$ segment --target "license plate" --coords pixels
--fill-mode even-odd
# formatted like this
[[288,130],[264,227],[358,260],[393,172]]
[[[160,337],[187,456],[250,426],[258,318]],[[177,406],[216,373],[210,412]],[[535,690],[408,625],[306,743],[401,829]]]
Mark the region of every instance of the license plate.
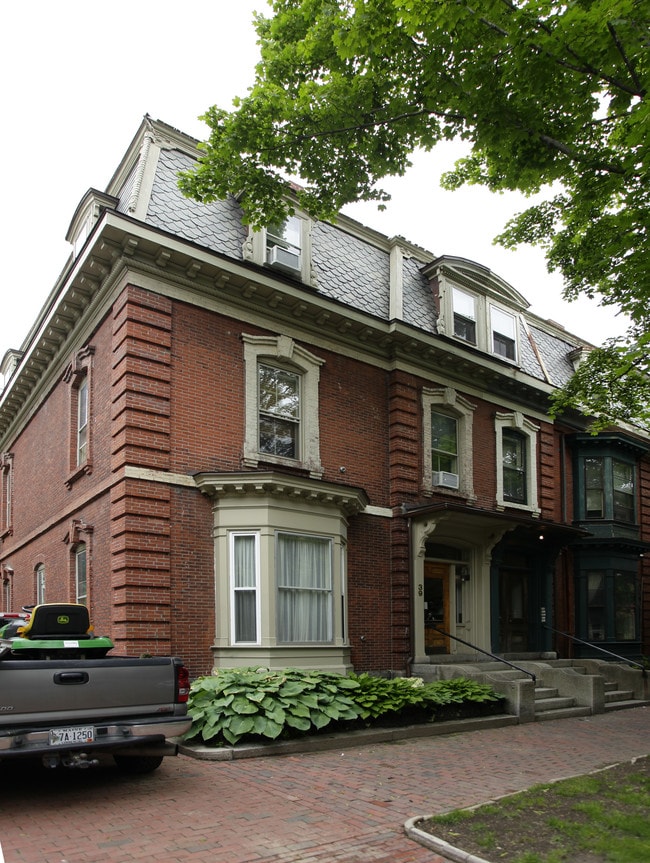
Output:
[[70,727],[66,728],[51,729],[49,733],[49,745],[54,746],[73,744],[85,744],[92,743],[95,738],[95,731],[94,727]]

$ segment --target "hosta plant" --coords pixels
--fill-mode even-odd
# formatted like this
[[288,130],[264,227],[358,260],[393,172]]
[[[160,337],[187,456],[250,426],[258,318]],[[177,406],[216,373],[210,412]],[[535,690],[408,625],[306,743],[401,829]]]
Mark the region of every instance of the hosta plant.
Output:
[[387,679],[365,674],[343,676],[338,674],[294,669],[272,670],[261,668],[221,669],[213,675],[200,678],[193,682],[190,694],[189,709],[194,724],[184,739],[214,745],[233,745],[243,740],[270,740],[318,732],[326,727],[335,728],[365,727],[381,721],[433,721],[441,709],[453,704],[496,702],[501,700],[489,686],[461,678],[424,684],[420,678],[401,678]]

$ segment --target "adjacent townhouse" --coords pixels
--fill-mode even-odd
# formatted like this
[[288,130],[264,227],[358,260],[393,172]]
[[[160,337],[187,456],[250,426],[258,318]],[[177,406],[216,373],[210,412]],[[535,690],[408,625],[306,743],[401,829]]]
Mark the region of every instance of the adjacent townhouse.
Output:
[[594,437],[581,416],[548,417],[548,395],[567,380],[590,345],[529,311],[525,296],[477,262],[428,252],[400,237],[388,238],[344,216],[331,225],[298,212],[283,224],[251,231],[235,198],[207,205],[183,198],[176,177],[197,158],[196,140],[146,116],[105,191],[89,190],[74,213],[69,230],[71,257],[23,345],[4,354],[0,413],[0,574],[4,609],[45,601],[78,601],[89,605],[97,633],[111,635],[122,653],[181,654],[195,675],[232,666],[302,667],[409,675],[414,666],[482,651],[508,657],[597,655],[596,647],[637,659],[649,652],[650,437],[640,428],[615,428]]

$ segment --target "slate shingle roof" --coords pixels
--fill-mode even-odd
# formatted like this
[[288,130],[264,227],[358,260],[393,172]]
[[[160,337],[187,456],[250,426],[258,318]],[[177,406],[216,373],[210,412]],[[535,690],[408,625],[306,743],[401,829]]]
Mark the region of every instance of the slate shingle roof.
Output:
[[160,156],[146,218],[147,223],[198,244],[237,259],[242,258],[242,245],[247,235],[247,228],[242,223],[242,210],[233,198],[208,204],[204,204],[184,197],[177,186],[178,173],[191,167],[194,161],[188,156],[176,150],[162,150]]
[[[312,264],[316,275],[318,293],[351,307],[385,320],[390,318],[390,253],[360,236],[325,222],[315,222],[312,231]],[[242,223],[242,210],[234,199],[205,204],[185,198],[177,187],[177,173],[191,167],[193,160],[189,154],[173,149],[163,149],[160,154],[146,217],[149,224],[237,260],[243,260],[242,247],[249,229]],[[519,336],[520,352],[519,362],[523,371],[539,380],[549,380],[553,385],[562,386],[574,371],[568,355],[577,345],[553,335],[538,326],[521,324]],[[435,333],[437,316],[431,285],[421,271],[426,262],[406,255],[403,259],[403,322],[428,333]],[[121,194],[121,207],[133,186],[132,177],[126,181]],[[542,358],[543,368],[531,339]]]

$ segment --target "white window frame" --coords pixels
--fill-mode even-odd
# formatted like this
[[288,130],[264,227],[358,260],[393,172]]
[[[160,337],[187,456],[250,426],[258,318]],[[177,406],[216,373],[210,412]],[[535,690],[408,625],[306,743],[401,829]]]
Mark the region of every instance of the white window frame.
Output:
[[[520,357],[519,314],[515,309],[509,308],[505,305],[493,302],[485,295],[451,283],[446,283],[441,294],[441,314],[442,320],[439,324],[439,331],[446,334],[461,344],[476,348],[502,361],[517,365]],[[476,339],[474,342],[456,334],[455,327],[456,306],[455,295],[461,295],[473,301],[474,307]],[[508,333],[502,333],[495,324],[500,314],[512,320],[514,348],[514,358],[505,356],[494,349],[494,336],[495,332],[507,337]],[[459,313],[460,317],[468,317]]]
[[[320,457],[319,406],[319,390],[320,368],[324,361],[320,359],[285,336],[270,337],[243,335],[245,371],[245,434],[243,450],[243,465],[255,468],[262,462],[306,469],[312,477],[318,478],[324,475]],[[260,362],[273,366],[284,367],[300,376],[300,422],[297,458],[291,458],[260,452],[259,447],[259,388],[258,367]]]
[[[452,286],[450,291],[451,299],[451,334],[457,339],[465,343],[479,347],[481,339],[481,321],[480,319],[481,297],[469,291],[463,289],[456,286]],[[474,327],[474,339],[467,339],[460,335],[456,335],[456,316],[465,320],[473,321]],[[462,314],[456,298],[472,302],[473,308],[473,315]]]
[[[538,502],[537,469],[537,438],[540,427],[529,420],[519,412],[507,413],[497,412],[495,416],[496,460],[496,503],[498,509],[518,509],[537,515],[541,512]],[[514,429],[522,435],[525,446],[526,472],[526,503],[518,503],[504,499],[503,464],[503,429]]]
[[[79,543],[74,551],[75,585],[75,592],[76,602],[84,605],[88,605],[88,564],[87,547],[86,543]],[[81,583],[80,576],[80,560],[83,556],[84,566],[83,591],[80,590]]]
[[[237,644],[260,645],[261,621],[260,588],[260,531],[230,531],[229,535],[230,609],[230,640],[233,645]],[[236,594],[241,590],[251,590],[251,585],[241,588],[236,585],[236,556],[235,552],[236,540],[243,537],[254,538],[254,582],[252,586],[255,596],[255,639],[251,641],[247,640],[238,640],[237,635],[237,612]]]
[[[517,315],[498,306],[490,304],[490,349],[492,354],[508,362],[517,363],[519,354],[518,333],[518,322]],[[499,335],[512,342],[514,356],[510,357],[499,352],[495,348],[495,335]],[[511,334],[502,331],[498,326],[498,320],[500,316],[504,319],[509,319],[512,326]]]
[[86,373],[81,379],[77,388],[77,417],[76,440],[76,463],[78,467],[84,464],[88,459],[88,453],[89,405],[89,383],[88,376]]
[[0,537],[10,534],[13,528],[13,454],[9,453],[5,453],[0,456],[0,496],[2,508],[0,512]]
[[[422,420],[423,460],[423,492],[428,493],[441,491],[462,496],[469,499],[475,499],[473,483],[473,414],[476,407],[451,387],[445,388],[424,388],[422,392],[422,404],[423,416]],[[457,491],[433,484],[431,411],[446,414],[455,419],[457,423],[457,443],[458,453],[457,458],[459,482]]]
[[41,563],[36,566],[35,570],[36,592],[36,604],[44,604],[46,600],[46,577],[45,566]]

